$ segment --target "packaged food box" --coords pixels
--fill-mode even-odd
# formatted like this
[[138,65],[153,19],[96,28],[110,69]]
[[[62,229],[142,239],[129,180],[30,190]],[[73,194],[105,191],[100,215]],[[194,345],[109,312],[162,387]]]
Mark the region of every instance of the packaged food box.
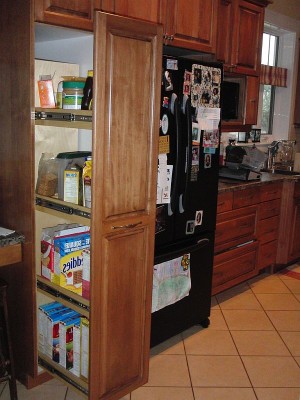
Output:
[[46,351],[46,355],[59,364],[59,323],[64,320],[76,315],[77,315],[77,312],[68,308],[52,315],[48,316],[47,321],[47,336]]
[[74,358],[73,353],[73,332],[75,324],[80,324],[80,315],[78,312],[77,315],[73,316],[72,317],[62,321],[60,321],[59,326],[59,364],[68,370],[71,370],[73,367],[73,362]]
[[88,381],[89,371],[89,321],[87,318],[83,317],[81,319],[81,350],[80,371],[80,378],[85,381]]
[[59,284],[60,279],[54,276],[54,270],[55,262],[59,263],[60,259],[59,253],[55,255],[57,249],[59,252],[59,246],[56,248],[57,243],[53,243],[58,239],[59,239],[80,233],[89,232],[90,228],[86,226],[82,226],[78,224],[60,224],[53,227],[47,227],[42,230],[41,241],[41,275],[45,278],[52,282]]
[[58,302],[52,302],[50,303],[44,304],[39,306],[38,309],[38,325],[39,341],[38,348],[40,352],[44,353],[45,351],[44,347],[45,341],[44,342],[46,332],[45,331],[46,317],[46,313],[52,309],[57,309],[58,307],[62,307],[62,305]]
[[80,319],[75,321],[73,328],[73,368],[71,368],[70,372],[72,372],[75,376],[80,377],[80,373],[81,353],[81,317]]
[[82,297],[88,300],[90,299],[90,249],[84,249],[82,252],[83,260],[83,264],[82,283]]
[[54,239],[54,268],[53,283],[58,285],[79,295],[82,295],[82,279],[84,264],[83,250],[90,248],[90,232],[84,232],[82,233],[74,234]]

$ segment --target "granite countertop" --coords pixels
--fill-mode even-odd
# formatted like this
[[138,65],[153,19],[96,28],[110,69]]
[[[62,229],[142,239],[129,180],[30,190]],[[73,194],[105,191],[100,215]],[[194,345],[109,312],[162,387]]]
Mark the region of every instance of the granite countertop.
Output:
[[263,185],[277,181],[293,180],[300,181],[300,175],[284,175],[278,173],[274,174],[266,172],[261,172],[261,180],[245,181],[240,181],[231,179],[227,179],[222,177],[219,178],[218,192],[222,192],[238,190],[242,190],[250,187]]

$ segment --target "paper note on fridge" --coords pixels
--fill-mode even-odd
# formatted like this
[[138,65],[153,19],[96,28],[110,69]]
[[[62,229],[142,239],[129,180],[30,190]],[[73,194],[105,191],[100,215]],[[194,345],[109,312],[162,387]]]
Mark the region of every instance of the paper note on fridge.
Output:
[[171,165],[163,164],[159,164],[158,169],[157,190],[157,199],[156,203],[159,204],[166,204],[170,203],[171,195],[171,186],[172,178],[173,166]]
[[220,118],[220,108],[219,108],[198,107],[197,117],[198,123],[201,130],[210,130],[217,129],[219,124]]
[[188,253],[174,259],[158,264],[154,266],[153,281],[152,312],[154,312],[176,302],[189,295],[189,292],[191,288],[190,265],[190,254]]

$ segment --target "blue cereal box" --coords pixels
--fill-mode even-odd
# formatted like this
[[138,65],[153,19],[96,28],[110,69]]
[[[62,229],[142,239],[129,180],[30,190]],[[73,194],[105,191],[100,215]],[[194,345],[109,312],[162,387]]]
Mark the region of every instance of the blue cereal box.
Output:
[[79,295],[82,295],[82,279],[85,259],[84,254],[85,250],[90,248],[90,232],[83,232],[81,233],[75,234],[63,237],[54,238],[54,270],[53,283],[58,285]]

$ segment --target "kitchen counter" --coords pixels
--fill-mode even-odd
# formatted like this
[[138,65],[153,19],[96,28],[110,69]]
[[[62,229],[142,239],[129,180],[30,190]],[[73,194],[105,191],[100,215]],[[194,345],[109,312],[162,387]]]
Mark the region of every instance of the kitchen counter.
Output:
[[266,184],[281,181],[289,180],[300,181],[300,175],[286,175],[277,173],[275,174],[264,172],[263,171],[260,180],[246,181],[240,181],[232,179],[219,178],[219,182],[218,189],[219,193],[229,191],[241,190],[249,188],[249,187],[265,185]]

